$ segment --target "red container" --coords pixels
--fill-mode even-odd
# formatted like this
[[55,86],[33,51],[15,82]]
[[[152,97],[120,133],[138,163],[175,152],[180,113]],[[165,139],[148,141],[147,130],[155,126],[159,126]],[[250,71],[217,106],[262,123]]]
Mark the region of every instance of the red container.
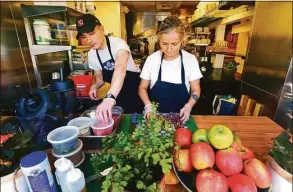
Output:
[[92,123],[91,127],[95,135],[100,136],[105,136],[111,134],[113,131],[114,120],[112,119],[110,119],[108,123],[103,123],[96,121]]
[[91,87],[94,80],[94,76],[92,75],[75,75],[77,76],[72,76],[72,80],[73,80],[76,86],[76,88],[80,93],[81,97],[86,97],[90,96],[88,94],[90,90],[90,86]]

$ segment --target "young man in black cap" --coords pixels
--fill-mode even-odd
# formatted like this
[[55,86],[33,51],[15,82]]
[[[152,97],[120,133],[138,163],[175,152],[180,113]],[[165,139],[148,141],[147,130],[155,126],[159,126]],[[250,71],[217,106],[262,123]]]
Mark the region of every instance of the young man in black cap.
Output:
[[143,105],[138,95],[138,88],[140,80],[139,76],[140,70],[135,64],[131,55],[130,49],[124,40],[114,37],[109,37],[104,35],[104,28],[96,17],[90,14],[85,14],[78,18],[77,19],[76,24],[78,33],[77,37],[90,44],[91,49],[88,53],[88,61],[89,67],[95,71],[96,82],[92,86],[89,94],[91,99],[98,99],[96,93],[99,88],[103,86],[104,82],[112,83],[106,96],[101,103],[97,106],[96,115],[98,119],[107,122],[112,116],[111,110],[116,103],[123,108],[125,113],[142,112]]

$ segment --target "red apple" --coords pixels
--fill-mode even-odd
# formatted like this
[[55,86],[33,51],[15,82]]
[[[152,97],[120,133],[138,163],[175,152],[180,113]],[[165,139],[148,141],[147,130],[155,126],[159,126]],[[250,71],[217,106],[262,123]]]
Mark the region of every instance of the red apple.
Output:
[[191,145],[192,139],[191,141],[192,137],[192,131],[187,128],[178,128],[175,133],[174,141],[176,142],[179,147],[180,145],[180,148],[187,147],[189,147]]
[[220,150],[216,152],[216,165],[223,174],[227,176],[231,176],[237,174],[241,172],[243,168],[243,163],[242,158],[238,155],[237,151],[233,148],[227,148],[229,149]]
[[228,184],[227,179],[223,174],[213,170],[201,170],[198,174],[196,178],[196,190],[199,192],[228,192]]
[[254,154],[253,151],[243,146],[241,141],[239,137],[240,136],[237,136],[234,132],[233,138],[233,142],[231,146],[233,148],[237,151],[239,156],[244,160],[250,159],[254,158]]
[[253,159],[255,157],[253,151],[245,147],[243,147],[239,150],[241,151],[238,151],[238,155],[243,159],[241,160],[246,160]]
[[208,143],[200,142],[199,143],[195,143],[191,145],[189,149],[190,153],[189,152],[190,161],[192,165],[196,170],[200,170],[213,167],[215,162],[215,156],[214,152],[212,148]]
[[259,160],[254,158],[255,159],[251,159],[244,162],[244,174],[252,178],[252,179],[257,187],[262,189],[270,187],[270,186],[272,183],[272,177],[271,173],[269,169],[264,163]]
[[189,149],[181,149],[175,152],[174,160],[174,163],[177,169],[182,172],[191,172],[193,169],[192,165],[189,159]]
[[249,177],[245,175],[241,174],[237,174],[232,176],[231,176],[227,178],[229,187],[230,187],[231,191],[232,192],[257,192],[257,189],[252,179]]

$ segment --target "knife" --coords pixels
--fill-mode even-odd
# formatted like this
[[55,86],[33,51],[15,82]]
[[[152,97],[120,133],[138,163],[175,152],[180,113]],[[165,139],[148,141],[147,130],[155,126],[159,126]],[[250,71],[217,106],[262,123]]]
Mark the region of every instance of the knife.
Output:
[[137,122],[138,113],[133,113],[131,118],[131,122],[130,133],[131,133],[135,130]]

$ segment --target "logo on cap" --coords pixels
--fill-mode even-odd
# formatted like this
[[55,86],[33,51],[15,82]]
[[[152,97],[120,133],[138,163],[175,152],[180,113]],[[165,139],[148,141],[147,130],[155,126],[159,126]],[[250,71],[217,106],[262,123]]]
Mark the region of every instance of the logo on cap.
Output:
[[82,27],[84,24],[84,23],[83,19],[79,19],[78,22],[78,27]]

